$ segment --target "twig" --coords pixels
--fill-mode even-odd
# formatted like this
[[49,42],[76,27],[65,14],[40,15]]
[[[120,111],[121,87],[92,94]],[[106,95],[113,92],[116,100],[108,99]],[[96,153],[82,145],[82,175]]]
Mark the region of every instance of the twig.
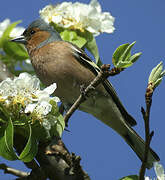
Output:
[[4,170],[4,174],[5,173],[14,175],[18,177],[25,177],[29,176],[30,173],[22,171],[9,167],[8,166],[4,164],[0,164],[0,169]]
[[94,91],[97,86],[110,76],[114,76],[112,75],[117,74],[120,72],[116,73],[116,72],[113,67],[112,71],[108,70],[110,69],[110,65],[106,64],[105,64],[101,66],[101,70],[95,78],[84,90],[80,91],[81,93],[78,98],[71,107],[66,113],[64,117],[64,119],[67,127],[68,125],[68,123],[69,119],[76,110],[77,109],[79,108],[80,104],[84,102],[85,101],[87,96],[90,92]]
[[150,134],[150,128],[149,124],[150,116],[150,112],[152,101],[153,89],[151,85],[149,84],[146,90],[145,98],[146,106],[146,112],[142,106],[141,111],[143,116],[145,127],[145,149],[144,156],[141,167],[139,174],[139,180],[144,180],[145,170],[146,172],[146,167],[150,145],[151,140],[154,134],[153,130]]
[[115,67],[111,69],[110,72],[110,76],[114,76],[125,70],[124,68],[117,68]]

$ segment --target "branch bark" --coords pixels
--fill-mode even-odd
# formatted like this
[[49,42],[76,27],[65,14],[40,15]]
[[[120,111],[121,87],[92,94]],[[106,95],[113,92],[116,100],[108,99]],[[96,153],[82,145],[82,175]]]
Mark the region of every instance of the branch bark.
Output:
[[[6,167],[5,172],[11,173],[17,176],[19,180],[24,180],[28,179],[35,180],[41,179],[39,180],[45,180],[48,178],[52,180],[90,180],[90,178],[87,173],[83,170],[80,164],[80,162],[81,158],[73,153],[69,153],[69,152],[60,138],[56,137],[54,137],[51,142],[47,142],[47,143],[40,142],[38,149],[38,152],[35,160],[30,161],[32,162],[24,163],[26,167],[31,169],[32,170],[30,174],[25,172],[23,172],[10,168],[10,170],[7,166],[3,166],[4,169]],[[14,147],[16,150],[19,155],[22,151],[25,145],[26,140],[23,135],[16,133],[18,134],[14,134]],[[0,81],[4,80],[8,77],[12,78],[13,77],[14,77],[7,68],[5,64],[3,64],[0,60]]]
[[26,177],[30,174],[29,173],[15,169],[10,167],[5,164],[0,164],[0,169],[4,170],[4,173],[10,174],[14,175],[18,177]]
[[85,101],[87,96],[93,91],[94,91],[97,86],[101,83],[105,81],[109,76],[113,76],[120,73],[120,72],[124,70],[123,69],[113,68],[110,70],[108,69],[110,69],[110,65],[108,64],[103,64],[101,67],[100,73],[99,71],[98,74],[92,82],[84,89],[83,90],[84,86],[80,91],[80,95],[73,105],[71,107],[66,113],[64,117],[64,119],[67,127],[68,125],[68,123],[69,119],[75,111],[79,108],[80,104],[84,102]]
[[153,90],[150,85],[151,84],[149,84],[146,90],[145,99],[146,105],[146,109],[145,111],[143,107],[142,106],[141,111],[143,116],[145,128],[145,149],[144,156],[141,167],[139,174],[139,180],[144,180],[144,179],[146,168],[147,161],[148,157],[148,153],[150,148],[150,144],[153,136],[154,134],[153,130],[150,134],[150,123],[149,125],[150,119],[150,111],[152,103],[152,100]]
[[[27,173],[26,176],[18,178],[19,180],[28,179],[35,180],[42,179],[40,180],[45,180],[48,178],[51,180],[90,180],[90,178],[86,172],[83,169],[80,164],[81,158],[73,153],[70,153],[67,149],[62,141],[59,137],[54,137],[51,141],[47,142],[40,142],[38,148],[38,152],[35,158],[37,160],[32,160],[32,161],[28,163],[24,163],[26,166],[32,170],[30,174]],[[82,102],[83,102],[87,99],[86,98],[90,92],[95,90],[95,87],[99,85],[101,83],[108,77],[120,73],[120,70],[116,69],[111,69],[113,70],[109,71],[110,65],[102,65],[101,70],[98,74],[96,78],[90,83],[90,85],[81,92],[80,96],[68,112],[66,113],[65,118],[65,122],[67,123],[69,119]],[[15,134],[14,137],[14,146],[18,154],[20,154],[25,145],[26,140],[23,136],[19,134]],[[1,62],[0,63],[0,72],[2,71],[4,72],[2,74],[0,73],[0,79],[1,81],[8,77],[13,77],[11,73],[7,70],[6,66]]]

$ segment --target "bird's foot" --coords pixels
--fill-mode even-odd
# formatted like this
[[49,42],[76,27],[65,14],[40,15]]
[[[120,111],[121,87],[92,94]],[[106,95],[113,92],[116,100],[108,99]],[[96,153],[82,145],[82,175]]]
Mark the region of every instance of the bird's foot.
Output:
[[83,83],[81,86],[80,84],[80,92],[82,96],[86,99],[92,96],[93,96],[95,91],[94,92],[95,88],[96,87],[91,86],[88,86],[88,92],[86,91],[86,87]]

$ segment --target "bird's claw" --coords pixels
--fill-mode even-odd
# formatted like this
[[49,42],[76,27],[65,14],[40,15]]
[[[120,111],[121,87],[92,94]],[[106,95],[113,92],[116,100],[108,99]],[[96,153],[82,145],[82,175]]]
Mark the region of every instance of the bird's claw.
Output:
[[87,89],[85,85],[83,84],[81,85],[80,86],[80,90],[81,94],[85,97],[83,98],[87,98],[91,96],[92,96],[95,89],[95,87],[91,86],[93,85],[88,86],[88,91],[87,93]]

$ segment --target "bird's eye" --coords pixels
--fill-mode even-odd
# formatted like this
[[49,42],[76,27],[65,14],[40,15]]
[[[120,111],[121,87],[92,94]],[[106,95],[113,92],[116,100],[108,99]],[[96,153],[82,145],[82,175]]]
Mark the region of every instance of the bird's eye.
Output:
[[37,31],[31,30],[30,33],[32,35]]

